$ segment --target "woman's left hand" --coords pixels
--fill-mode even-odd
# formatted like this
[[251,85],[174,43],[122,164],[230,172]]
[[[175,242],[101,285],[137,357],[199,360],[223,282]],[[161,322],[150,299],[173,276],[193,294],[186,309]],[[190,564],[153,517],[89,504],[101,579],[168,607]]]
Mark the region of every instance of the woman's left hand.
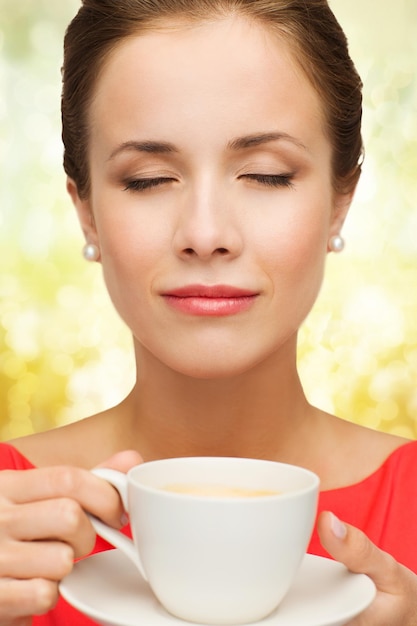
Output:
[[352,572],[366,574],[373,580],[377,589],[377,594],[373,603],[362,613],[345,626],[417,626],[417,575],[407,568],[396,561],[392,556],[376,547],[363,532],[352,526],[342,522],[330,512],[324,512],[319,516],[318,525],[318,531],[322,545],[334,559],[342,563]]

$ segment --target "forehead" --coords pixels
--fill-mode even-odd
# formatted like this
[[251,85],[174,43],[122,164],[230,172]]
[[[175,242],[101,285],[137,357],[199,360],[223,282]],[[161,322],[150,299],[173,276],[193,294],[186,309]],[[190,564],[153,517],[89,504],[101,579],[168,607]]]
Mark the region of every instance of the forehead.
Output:
[[324,129],[324,118],[320,99],[298,63],[295,51],[286,39],[253,21],[235,16],[206,22],[199,24],[168,24],[130,37],[119,43],[107,59],[98,79],[91,108],[92,136],[102,134],[104,126],[109,135],[131,133],[134,126],[151,134],[162,132],[177,134],[200,131],[204,137],[204,118],[210,126],[211,135],[229,124],[231,136],[242,134],[242,126],[247,126],[245,134],[250,133],[252,126],[260,124],[286,126],[280,130],[291,133],[294,126],[308,136]]

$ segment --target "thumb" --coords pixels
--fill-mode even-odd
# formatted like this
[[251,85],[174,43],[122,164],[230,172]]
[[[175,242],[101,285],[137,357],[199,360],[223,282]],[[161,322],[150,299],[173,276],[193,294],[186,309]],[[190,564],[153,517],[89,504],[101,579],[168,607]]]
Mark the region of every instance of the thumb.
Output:
[[[102,468],[116,470],[120,472],[127,473],[130,469],[136,465],[143,463],[143,459],[139,453],[133,450],[127,450],[118,452],[99,464],[94,467],[96,468]],[[120,518],[120,521],[123,526],[128,523],[128,515],[124,512]],[[123,507],[122,498],[120,492],[113,486],[115,492],[117,492],[119,504]]]
[[348,524],[343,523],[332,513],[327,511],[320,515],[318,521],[318,533],[323,546],[333,558],[343,563],[351,572],[367,574],[374,582],[379,590],[395,594],[398,586],[399,565],[392,556],[380,549],[360,530]]
[[94,467],[101,468],[108,468],[117,470],[121,472],[125,473],[129,470],[136,465],[143,463],[143,459],[139,453],[134,450],[127,450],[123,451],[120,451]]
[[396,561],[391,555],[380,549],[359,529],[340,521],[333,513],[325,512],[318,517],[318,531],[323,546],[335,559],[341,562],[351,571],[368,575],[375,584],[377,592],[374,602],[361,614],[349,622],[349,626],[368,626],[376,624],[380,626],[416,626],[417,604],[417,584],[416,575],[410,570]]

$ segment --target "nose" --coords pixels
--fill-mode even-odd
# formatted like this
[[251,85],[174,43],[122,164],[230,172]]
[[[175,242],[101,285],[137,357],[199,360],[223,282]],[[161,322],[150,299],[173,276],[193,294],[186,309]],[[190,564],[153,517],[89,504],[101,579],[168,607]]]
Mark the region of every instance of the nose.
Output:
[[190,195],[179,211],[176,228],[173,240],[173,244],[176,254],[187,260],[196,259],[207,261],[217,257],[228,259],[233,259],[241,254],[243,241],[242,239],[241,226],[230,202],[226,202],[225,198],[220,198],[220,193],[216,194],[206,189]]

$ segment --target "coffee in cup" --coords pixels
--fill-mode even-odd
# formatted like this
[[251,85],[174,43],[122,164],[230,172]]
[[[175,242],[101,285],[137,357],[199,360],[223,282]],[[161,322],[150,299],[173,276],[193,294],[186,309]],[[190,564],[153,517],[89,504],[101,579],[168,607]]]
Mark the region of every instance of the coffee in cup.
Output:
[[278,495],[279,492],[265,489],[250,489],[242,487],[223,485],[219,483],[215,484],[187,483],[170,483],[161,488],[164,490],[173,493],[180,493],[184,495],[202,496],[234,498],[237,497],[247,497],[251,498],[256,497],[263,497],[267,496]]

